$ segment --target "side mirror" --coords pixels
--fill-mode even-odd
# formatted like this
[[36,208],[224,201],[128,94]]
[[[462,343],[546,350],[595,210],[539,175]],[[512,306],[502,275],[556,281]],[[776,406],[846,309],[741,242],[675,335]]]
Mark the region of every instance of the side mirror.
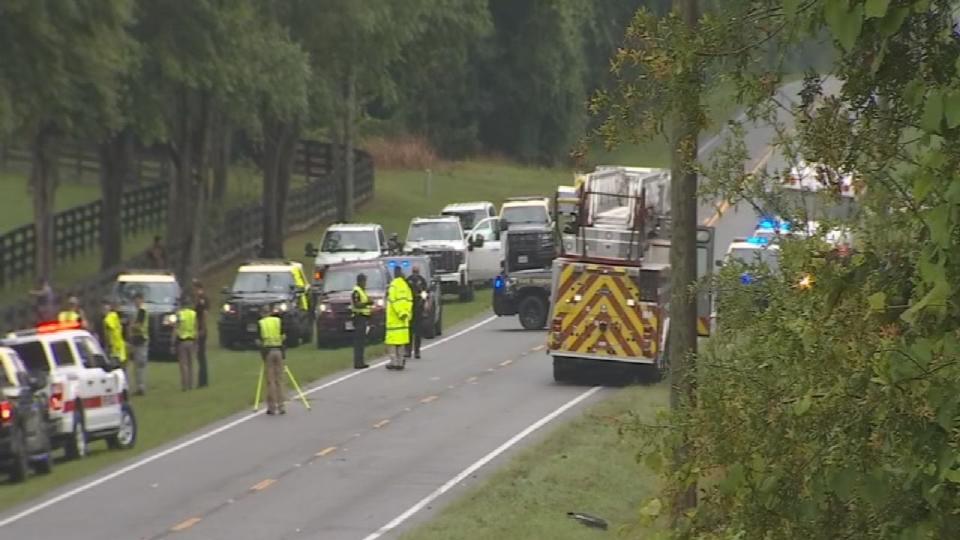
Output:
[[477,248],[481,248],[484,246],[485,240],[483,236],[481,236],[477,235],[472,238],[472,246]]
[[719,268],[720,268],[724,266],[724,261],[722,260],[715,260],[715,266]]
[[226,286],[221,289],[221,293],[225,295],[230,295],[232,292],[231,288],[228,286]]
[[318,255],[319,251],[310,241],[305,246],[304,252],[306,257],[315,257]]

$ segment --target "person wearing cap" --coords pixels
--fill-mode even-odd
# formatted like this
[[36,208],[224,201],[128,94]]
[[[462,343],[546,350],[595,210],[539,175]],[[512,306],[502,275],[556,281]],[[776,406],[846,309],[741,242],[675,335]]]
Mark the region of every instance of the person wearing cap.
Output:
[[426,303],[428,284],[425,278],[421,275],[419,266],[414,265],[411,271],[411,275],[407,279],[407,281],[412,293],[412,313],[410,325],[410,341],[406,348],[406,357],[410,359],[411,353],[415,359],[421,359],[421,349],[422,333],[419,327],[423,324],[423,311]]
[[353,322],[353,369],[364,369],[369,367],[364,360],[364,352],[373,303],[366,292],[366,275],[361,273],[356,276],[356,284],[352,291],[350,308]]
[[196,346],[198,369],[197,385],[199,389],[208,385],[208,368],[206,351],[207,331],[207,315],[209,303],[202,284],[198,279],[193,279],[192,282],[194,297],[194,309],[196,313],[197,321],[197,331]]
[[75,295],[68,298],[66,306],[58,314],[58,322],[65,323],[79,323],[82,328],[86,328],[86,318],[82,310],[79,305],[79,300]]
[[261,348],[261,355],[264,362],[264,369],[266,384],[267,415],[285,414],[283,381],[284,367],[284,348],[285,335],[283,331],[283,322],[276,309],[271,310],[268,306],[264,306],[261,311],[262,315],[258,323],[259,331],[259,344]]
[[146,372],[148,361],[149,337],[149,317],[144,305],[144,295],[138,291],[134,296],[135,313],[129,327],[134,373],[136,384],[135,395],[143,395],[146,390]]
[[177,312],[176,333],[176,353],[179,365],[182,391],[192,390],[193,386],[193,362],[196,355],[197,320],[196,312],[191,306],[189,296],[185,295],[181,299],[180,308]]
[[116,302],[107,298],[104,303],[103,332],[107,353],[112,359],[126,371],[127,353],[122,322],[118,313]]
[[394,271],[394,278],[389,285],[387,298],[386,327],[385,343],[390,353],[391,359],[386,369],[397,370],[403,370],[405,366],[405,349],[410,340],[410,322],[412,314],[412,293],[400,266],[395,266]]

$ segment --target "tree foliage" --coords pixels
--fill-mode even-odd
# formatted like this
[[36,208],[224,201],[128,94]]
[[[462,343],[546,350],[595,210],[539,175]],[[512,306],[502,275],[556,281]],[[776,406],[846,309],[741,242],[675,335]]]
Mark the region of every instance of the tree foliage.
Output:
[[[785,0],[729,3],[724,13],[705,14],[701,34],[671,42],[712,62],[722,62],[752,115],[774,122],[789,108],[796,127],[779,126],[776,144],[792,164],[801,159],[826,165],[819,205],[838,205],[842,173],[851,172],[860,195],[856,212],[822,222],[821,231],[807,239],[783,239],[780,272],[746,285],[740,283],[741,268],[726,268],[712,284],[718,296],[719,329],[699,358],[697,403],[666,419],[665,429],[650,429],[663,444],[648,457],[651,466],[670,461],[672,448],[681,440],[691,442],[687,459],[666,473],[668,492],[698,486],[700,504],[667,537],[712,539],[755,538],[952,538],[960,536],[960,448],[958,379],[960,375],[960,297],[960,255],[955,248],[960,230],[960,140],[960,43],[950,2],[933,0]],[[619,92],[607,102],[621,107],[607,125],[612,134],[623,126],[643,136],[660,128],[658,112],[675,102],[669,91],[651,92],[658,73],[668,73],[675,64],[663,45],[672,28],[668,20],[642,17],[632,28],[651,46],[626,52],[635,55],[636,93]],[[745,174],[743,141],[733,141],[711,163],[698,164],[713,180],[712,192],[802,222],[810,211],[807,203],[789,204],[777,187],[785,171]],[[801,41],[829,32],[837,51],[831,75],[808,72],[796,107],[773,100],[783,73],[757,59],[773,50],[782,58]],[[841,224],[855,232],[854,254],[837,253],[823,242],[823,232]],[[799,286],[808,275],[814,286]]]

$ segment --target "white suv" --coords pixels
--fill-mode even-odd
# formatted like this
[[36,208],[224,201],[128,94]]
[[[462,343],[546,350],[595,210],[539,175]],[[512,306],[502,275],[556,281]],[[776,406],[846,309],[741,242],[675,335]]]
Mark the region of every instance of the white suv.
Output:
[[312,243],[308,243],[305,248],[306,256],[314,258],[314,270],[313,281],[316,285],[322,282],[324,273],[327,267],[337,263],[377,259],[388,252],[388,244],[382,226],[375,224],[351,224],[342,223],[331,225],[325,232],[319,248],[315,247]]
[[9,333],[0,343],[15,350],[31,373],[41,372],[47,375],[50,415],[55,425],[54,445],[63,447],[68,457],[77,458],[86,455],[88,441],[104,438],[111,449],[126,449],[134,446],[137,434],[137,425],[133,410],[129,403],[128,385],[124,371],[110,361],[91,332],[79,329],[78,323],[44,323],[33,329]]

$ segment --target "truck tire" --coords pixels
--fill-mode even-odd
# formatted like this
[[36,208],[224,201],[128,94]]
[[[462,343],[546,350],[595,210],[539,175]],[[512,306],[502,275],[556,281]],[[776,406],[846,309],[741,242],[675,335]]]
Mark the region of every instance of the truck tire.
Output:
[[36,473],[45,475],[51,473],[53,468],[52,445],[49,433],[47,433],[45,437],[44,451],[41,458],[36,456],[32,464],[33,468]]
[[74,415],[72,435],[65,445],[65,452],[68,459],[79,459],[85,457],[87,452],[88,441],[85,426],[83,412],[78,403]]
[[436,336],[442,336],[443,332],[443,310],[441,306],[440,312],[435,325],[435,330],[434,332]]
[[555,382],[562,383],[572,382],[574,370],[567,358],[557,357],[553,357],[553,377]]
[[127,403],[123,403],[121,411],[121,421],[120,426],[117,432],[111,435],[106,439],[108,447],[115,450],[120,450],[132,448],[135,444],[137,436],[137,424],[135,416],[131,407]]
[[548,314],[547,312],[548,308],[546,300],[539,296],[535,295],[529,295],[522,299],[518,307],[518,317],[523,328],[527,330],[542,330],[546,326]]
[[421,329],[423,333],[423,337],[426,339],[432,339],[436,337],[436,330],[437,326],[434,321],[435,317],[435,313],[430,313],[429,322],[425,324],[421,323],[420,329]]

